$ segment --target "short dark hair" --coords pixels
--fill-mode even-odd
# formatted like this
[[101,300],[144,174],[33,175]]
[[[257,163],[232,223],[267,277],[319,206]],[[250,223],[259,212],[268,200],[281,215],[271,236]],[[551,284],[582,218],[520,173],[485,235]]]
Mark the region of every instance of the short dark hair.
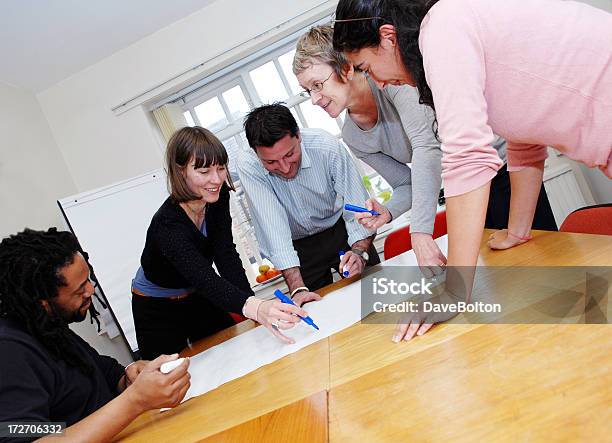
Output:
[[[195,126],[193,127],[184,127],[176,131],[169,140],[166,152],[166,162],[168,189],[173,199],[178,203],[193,200],[200,200],[201,197],[193,193],[189,188],[182,173],[183,168],[187,167],[193,157],[196,169],[213,165],[227,165],[229,159],[226,149],[216,136],[206,128]],[[231,190],[235,190],[229,171],[227,177],[227,185]]]
[[[19,323],[49,351],[52,356],[80,369],[87,374],[91,372],[91,367],[75,349],[72,333],[63,319],[46,311],[41,301],[57,298],[60,288],[67,284],[61,273],[61,269],[73,263],[76,255],[80,251],[86,259],[88,255],[82,251],[76,237],[71,233],[51,228],[46,231],[37,231],[26,228],[23,232],[4,238],[0,243],[0,317],[9,318]],[[98,313],[91,304],[89,311],[92,318]]]
[[256,150],[257,147],[270,147],[287,135],[294,137],[298,136],[299,132],[299,128],[297,123],[290,110],[282,102],[277,102],[272,104],[264,105],[254,109],[247,114],[244,124],[245,131],[248,142],[252,149]]

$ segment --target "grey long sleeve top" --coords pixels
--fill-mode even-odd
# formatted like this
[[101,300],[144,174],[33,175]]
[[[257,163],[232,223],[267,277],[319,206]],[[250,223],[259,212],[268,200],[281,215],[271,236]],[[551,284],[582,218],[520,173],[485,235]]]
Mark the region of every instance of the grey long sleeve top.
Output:
[[[372,81],[368,79],[378,110],[378,121],[371,129],[363,130],[355,124],[348,113],[342,131],[342,138],[354,154],[378,172],[393,187],[393,195],[386,205],[394,219],[411,209],[411,232],[433,233],[438,197],[442,182],[441,173],[441,162],[442,152],[432,130],[433,112],[429,107],[419,104],[417,90],[409,86],[388,86],[383,90],[378,89]],[[494,146],[505,163],[505,140],[498,138]]]

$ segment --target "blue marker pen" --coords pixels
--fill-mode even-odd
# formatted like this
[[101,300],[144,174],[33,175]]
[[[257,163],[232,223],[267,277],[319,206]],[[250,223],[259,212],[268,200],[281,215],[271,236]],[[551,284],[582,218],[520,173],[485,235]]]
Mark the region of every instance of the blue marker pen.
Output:
[[367,212],[375,216],[379,216],[381,214],[376,211],[367,209],[362,207],[350,204],[345,204],[344,209],[349,211],[362,213]]
[[[348,277],[349,275],[349,271],[347,270],[347,266],[345,265],[342,270],[342,274],[344,277]],[[339,251],[339,257],[341,262],[342,260],[342,259],[345,253],[343,252],[345,251]]]
[[[283,303],[292,305],[296,306],[294,302],[288,297],[279,290],[278,289],[274,291],[274,295]],[[299,316],[306,324],[310,325],[316,329],[317,330],[319,330],[319,328],[314,322],[311,317],[307,316],[308,317],[303,317]]]

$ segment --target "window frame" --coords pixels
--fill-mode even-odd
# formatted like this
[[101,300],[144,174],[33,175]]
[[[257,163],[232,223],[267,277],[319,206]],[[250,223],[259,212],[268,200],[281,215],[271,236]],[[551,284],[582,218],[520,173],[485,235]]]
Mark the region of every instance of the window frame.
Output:
[[[263,104],[256,87],[251,78],[250,72],[272,61],[275,67],[287,94],[285,104],[297,114],[300,126],[306,128],[311,128],[299,105],[311,99],[302,92],[293,93],[288,79],[279,61],[280,57],[294,50],[299,36],[270,50],[259,58],[248,63],[239,65],[222,77],[211,82],[193,91],[176,101],[184,112],[189,112],[195,123],[201,124],[193,108],[214,97],[219,99],[230,123],[215,133],[220,139],[226,139],[236,135],[242,131],[242,121],[232,121],[222,96],[224,92],[238,85],[241,87],[247,103],[252,109]],[[342,118],[338,116],[335,120],[340,132],[343,124]]]
[[[301,28],[300,30],[257,52],[219,71],[221,75],[208,82],[202,80],[184,88],[185,94],[176,93],[166,101],[167,104],[172,98],[179,97],[173,101],[178,104],[184,112],[189,112],[196,126],[201,124],[194,109],[199,105],[214,97],[218,98],[229,122],[227,126],[213,132],[222,142],[231,138],[235,140],[239,149],[251,149],[243,143],[241,135],[244,131],[243,126],[243,119],[234,120],[221,94],[236,86],[240,86],[248,106],[252,109],[263,104],[249,73],[272,60],[287,94],[284,104],[293,111],[299,126],[303,128],[316,127],[310,125],[299,105],[308,102],[311,98],[302,91],[295,93],[291,90],[290,82],[281,66],[279,58],[295,49],[297,41],[312,26],[329,23],[329,18],[324,18]],[[368,177],[372,182],[381,180],[385,189],[391,189],[382,176],[375,170],[358,158],[347,148],[348,153],[354,160],[360,174]],[[343,122],[343,113],[334,119],[339,129],[335,136],[342,141],[341,133]]]

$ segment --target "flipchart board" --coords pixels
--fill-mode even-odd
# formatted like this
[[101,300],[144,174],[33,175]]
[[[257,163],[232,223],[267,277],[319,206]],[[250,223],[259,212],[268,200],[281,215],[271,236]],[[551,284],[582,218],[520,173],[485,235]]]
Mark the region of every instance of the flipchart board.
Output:
[[160,169],[143,175],[105,187],[58,200],[58,204],[70,229],[77,237],[82,247],[89,255],[89,259],[99,283],[101,292],[105,299],[119,329],[132,351],[138,350],[131,308],[131,283],[140,264],[140,257],[144,246],[147,229],[154,214],[168,196],[165,171]]

